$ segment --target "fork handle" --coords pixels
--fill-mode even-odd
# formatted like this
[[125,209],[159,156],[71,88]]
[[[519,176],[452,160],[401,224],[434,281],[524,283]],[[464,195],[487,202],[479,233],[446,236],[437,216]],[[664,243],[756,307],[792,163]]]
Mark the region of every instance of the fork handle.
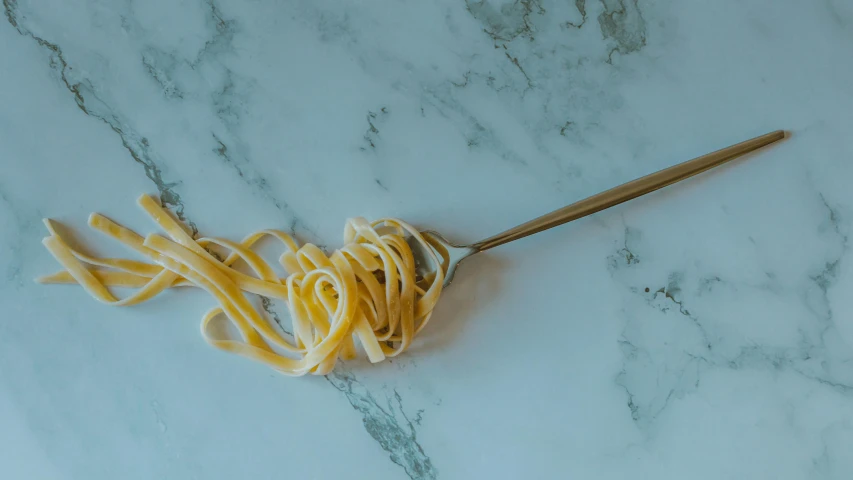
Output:
[[758,149],[785,138],[785,131],[778,130],[687,161],[634,180],[576,202],[496,235],[471,245],[475,251],[483,251],[572,221],[592,214],[652,192],[700,173],[723,164],[740,156]]

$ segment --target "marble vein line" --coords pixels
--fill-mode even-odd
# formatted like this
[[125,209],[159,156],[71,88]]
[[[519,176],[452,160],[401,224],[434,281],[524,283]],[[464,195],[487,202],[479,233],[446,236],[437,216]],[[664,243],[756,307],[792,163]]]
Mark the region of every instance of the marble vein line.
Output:
[[846,17],[843,12],[836,3],[837,0],[822,0],[822,3],[825,8],[828,15],[835,25],[845,31],[850,32],[850,30],[847,26],[851,19]]
[[[460,125],[468,145],[471,149],[480,148],[491,149],[502,159],[517,167],[529,166],[528,162],[502,140],[500,135],[487,125],[473,112],[457,99],[456,90],[463,89],[473,81],[484,84],[497,92],[507,90],[516,92],[523,101],[525,94],[537,86],[528,83],[526,78],[514,78],[513,71],[519,71],[519,77],[523,77],[520,66],[533,82],[534,76],[527,71],[526,62],[535,63],[537,58],[554,51],[553,45],[543,48],[535,47],[539,50],[524,60],[509,43],[516,39],[534,40],[536,18],[546,15],[544,10],[537,1],[517,2],[499,11],[486,2],[468,0],[465,6],[467,13],[483,26],[484,33],[492,39],[499,53],[491,54],[490,50],[477,52],[471,58],[486,58],[508,62],[512,67],[506,71],[493,72],[491,64],[486,67],[478,66],[464,73],[461,78],[435,84],[424,83],[422,78],[414,74],[408,75],[406,81],[397,80],[390,87],[406,94],[417,91],[421,104],[420,115],[425,116],[424,106],[431,106],[441,116]],[[333,13],[315,11],[321,31]],[[340,42],[339,46],[348,50],[354,55],[360,55],[364,53],[353,47],[358,42]],[[517,42],[522,52],[530,49],[533,41]],[[587,3],[583,2],[584,13],[588,16]],[[324,41],[333,41],[337,38],[320,37]],[[340,19],[337,23],[345,23],[345,17]],[[568,93],[560,98],[572,98]],[[401,64],[406,61],[397,59]],[[562,119],[560,125],[567,121]]]
[[43,217],[39,211],[22,211],[22,205],[10,196],[0,183],[0,204],[6,205],[13,218],[15,233],[15,240],[8,244],[8,255],[9,263],[6,269],[5,280],[18,287],[24,286],[24,280],[22,276],[23,260],[26,257],[23,252],[28,246],[24,239],[31,233],[41,229],[41,226],[38,220]]
[[485,0],[476,1],[466,0],[466,9],[473,17],[485,25],[484,32],[488,34],[497,45],[509,43],[519,37],[530,39],[534,39],[535,30],[529,16],[534,13],[541,15],[547,13],[538,0],[521,0],[498,10]]
[[[497,85],[495,76],[492,72],[480,73],[469,71],[464,74],[462,81],[450,81],[449,84],[458,88],[465,88],[471,80],[480,80],[498,92],[510,88],[518,91],[522,101],[531,90],[536,89],[538,94],[548,95],[548,89],[537,89],[536,81],[528,72],[526,65],[537,67],[538,60],[556,51],[549,40],[537,41],[537,20],[549,14],[539,1],[532,0],[517,2],[499,9],[484,1],[466,0],[466,11],[483,27],[483,31],[493,42],[495,49],[502,50],[498,55],[506,59],[523,78],[518,84],[518,88],[512,88],[516,82],[511,80],[505,85]],[[448,108],[462,116],[469,127],[473,127],[473,132],[467,134],[469,147],[490,146],[499,151],[501,157],[513,163],[526,166],[527,162],[517,154],[508,148],[488,129],[454,99],[454,95],[434,89],[430,89],[431,98],[427,100],[440,111]],[[580,21],[568,20],[560,28],[579,28],[585,23],[589,13],[586,0],[576,0],[574,5]],[[574,122],[562,120],[557,128],[562,136],[566,136]],[[555,74],[559,76],[572,75],[566,73],[566,69],[558,69]],[[572,98],[571,92],[561,92],[562,98]],[[549,75],[537,75],[543,81],[548,81]],[[572,84],[577,84],[573,77]],[[549,101],[542,102],[547,106]],[[543,65],[538,65],[540,71]]]
[[572,27],[580,29],[585,24],[587,19],[586,4],[586,0],[575,0],[575,5],[577,9],[581,16],[581,21],[578,23],[566,22],[566,25]]
[[[828,211],[828,227],[842,247],[841,252],[809,279],[822,291],[827,313],[813,311],[814,321],[806,320],[800,330],[801,339],[796,345],[782,346],[756,344],[747,339],[729,339],[714,330],[714,322],[704,322],[687,307],[682,285],[685,277],[679,272],[670,272],[665,286],[655,289],[629,286],[630,292],[642,296],[648,305],[666,315],[673,311],[676,317],[667,316],[669,323],[657,328],[678,326],[678,317],[688,320],[693,334],[692,340],[683,336],[679,345],[668,345],[666,340],[655,339],[654,327],[629,319],[618,343],[623,359],[622,367],[613,381],[626,394],[626,405],[636,425],[644,432],[649,432],[656,420],[675,398],[680,398],[699,389],[703,372],[711,368],[736,370],[757,369],[789,372],[828,388],[848,398],[853,398],[853,383],[834,373],[827,364],[848,362],[849,353],[833,351],[825,341],[825,336],[833,331],[832,314],[825,291],[833,284],[843,255],[849,250],[848,236],[841,230],[839,213],[821,196],[821,200]],[[623,243],[608,258],[608,268],[613,275],[625,269],[639,268],[641,257],[633,244],[639,242],[642,233],[633,228],[625,227]],[[729,283],[717,276],[704,276],[698,283],[698,291],[707,293]]]
[[635,254],[630,248],[630,244],[634,242],[641,237],[642,233],[638,230],[631,227],[624,226],[624,239],[621,248],[608,257],[608,269],[612,274],[619,269],[620,265],[630,266],[641,262],[640,257]]
[[[240,129],[246,104],[252,93],[253,82],[230,69],[222,61],[215,61],[218,53],[233,51],[233,41],[238,29],[236,20],[226,18],[213,0],[208,0],[208,21],[213,24],[216,32],[212,39],[207,42],[194,60],[189,65],[194,72],[202,66],[220,69],[224,79],[220,88],[211,94],[216,116],[221,121],[232,140],[233,147],[228,149],[228,142],[214,132],[210,132],[216,144],[214,152],[237,172],[240,178],[261,197],[269,201],[281,212],[291,217],[290,226],[291,231],[308,233],[310,239],[316,243],[319,237],[301,218],[287,201],[276,194],[276,190],[251,161],[249,153],[250,147],[240,137]],[[324,249],[326,245],[317,245]]]
[[284,200],[279,198],[274,194],[274,190],[265,176],[256,171],[247,157],[231,150],[225,142],[216,133],[211,133],[213,140],[217,143],[213,151],[222,162],[233,169],[244,183],[254,189],[256,195],[271,202],[274,207],[281,212],[290,215],[289,229],[293,232],[303,232],[308,234],[311,240],[321,248],[327,247],[316,240],[320,237],[302,221],[298,215],[294,214],[290,205]]
[[[165,99],[179,102],[187,100],[199,101],[212,108],[212,113],[221,122],[221,127],[211,126],[212,151],[218,159],[235,172],[243,183],[251,189],[252,193],[270,203],[289,218],[290,231],[305,235],[310,242],[318,243],[319,236],[297,213],[286,199],[277,193],[280,189],[252,161],[249,144],[241,139],[242,122],[255,88],[255,82],[231,69],[226,65],[223,55],[234,51],[234,39],[240,29],[237,20],[227,18],[213,0],[207,0],[204,19],[213,33],[193,58],[183,58],[178,52],[150,46],[144,48],[141,60],[147,74],[160,88]],[[190,87],[192,78],[196,80],[195,87]],[[209,89],[201,87],[206,85],[210,85]]]
[[369,390],[350,373],[342,368],[338,368],[326,377],[332,386],[344,394],[354,409],[362,414],[365,428],[368,432],[390,456],[391,461],[402,467],[411,480],[435,480],[439,474],[417,440],[415,425],[421,422],[423,410],[419,410],[413,421],[403,411],[402,398],[395,389],[393,397],[387,397],[387,408],[383,407]]
[[496,150],[498,155],[504,160],[514,165],[527,166],[528,162],[505,144],[501,140],[492,129],[485,127],[476,116],[445,92],[438,89],[425,89],[424,102],[434,108],[442,115],[447,116],[444,110],[449,110],[458,114],[464,121],[466,126],[470,127],[474,130],[466,135],[468,147],[490,146]]
[[[88,79],[72,79],[66,58],[58,45],[35,35],[18,21],[16,0],[3,0],[4,11],[8,22],[22,36],[30,37],[49,52],[51,68],[57,71],[66,89],[73,94],[78,107],[87,115],[101,120],[120,136],[122,143],[136,162],[142,164],[146,174],[157,186],[162,204],[174,210],[179,219],[187,223],[191,227],[194,237],[198,234],[197,226],[186,217],[181,196],[173,189],[181,183],[170,183],[163,180],[161,169],[155,161],[147,139],[139,135],[123,120],[121,115],[94,94],[95,90]],[[416,440],[415,424],[419,425],[423,412],[419,411],[414,423],[402,411],[402,397],[395,391],[394,400],[405,422],[400,422],[393,414],[379,406],[374,397],[351,373],[333,373],[328,379],[331,385],[344,394],[354,408],[362,414],[365,427],[368,432],[390,456],[392,461],[403,468],[412,480],[437,478],[437,470]],[[213,40],[207,42],[198,56],[197,62],[202,61],[210,51],[222,45],[222,39],[230,43],[230,22],[224,20],[213,2],[208,2],[216,25],[217,33]],[[269,299],[262,299],[262,306],[276,322],[281,323]],[[227,146],[214,135],[223,156],[227,153]],[[182,99],[183,93],[175,89],[175,96]]]
[[260,296],[262,308],[274,321],[282,330],[289,335],[293,335],[291,331],[286,328],[283,324],[281,319],[276,310],[270,298],[264,296]]
[[50,66],[60,75],[60,79],[67,90],[72,93],[79,109],[89,116],[98,119],[107,125],[118,135],[124,147],[135,161],[143,166],[146,175],[156,186],[162,204],[173,209],[178,218],[188,224],[194,236],[198,233],[196,225],[187,219],[184,213],[185,208],[180,195],[174,190],[181,182],[167,182],[163,177],[161,168],[154,158],[148,139],[138,134],[119,113],[115,111],[93,92],[97,91],[90,81],[84,78],[76,79],[69,72],[69,65],[60,47],[56,44],[35,35],[18,21],[17,0],[3,0],[4,12],[8,22],[20,35],[32,38],[38,45],[47,50],[50,57]]
[[376,111],[368,111],[366,118],[368,126],[363,136],[364,145],[358,148],[363,153],[369,162],[373,163],[372,170],[374,177],[374,183],[385,191],[390,191],[383,181],[381,174],[383,170],[378,163],[380,159],[376,150],[380,139],[380,131],[378,127],[388,119],[389,112],[388,108],[383,106]]
[[707,350],[712,350],[713,346],[706,330],[700,322],[698,318],[685,308],[683,300],[676,299],[681,296],[681,283],[683,280],[683,274],[679,272],[672,272],[668,278],[667,285],[656,290],[648,300],[649,305],[653,306],[665,313],[671,308],[668,304],[660,305],[653,302],[662,297],[677,308],[678,313],[691,320],[700,332]]
[[[613,85],[601,86],[598,78],[589,77],[581,67],[591,60],[607,64],[614,51],[636,51],[645,44],[646,24],[636,3],[629,2],[610,4],[609,11],[599,2],[575,1],[571,8],[577,11],[560,20],[560,36],[549,35],[547,29],[540,26],[550,24],[547,18],[552,12],[546,12],[542,2],[530,0],[509,3],[499,8],[486,1],[466,0],[463,14],[471,16],[482,28],[483,34],[492,40],[494,48],[482,48],[465,54],[473,64],[463,75],[456,74],[444,81],[423,81],[431,75],[420,76],[407,69],[406,79],[397,78],[390,87],[408,96],[415,92],[421,104],[421,115],[425,116],[424,106],[433,107],[436,113],[460,126],[460,130],[471,149],[490,150],[516,168],[530,166],[523,156],[504,140],[485,118],[479,118],[476,107],[468,108],[461,98],[471,98],[464,90],[472,84],[484,85],[498,93],[503,103],[537,105],[541,102],[544,115],[531,122],[521,122],[529,135],[537,140],[551,130],[556,131],[578,144],[585,144],[582,133],[591,128],[601,128],[598,112],[622,109],[622,99]],[[570,43],[566,43],[566,30],[604,13],[605,31],[593,57],[574,53]],[[579,170],[576,162],[554,154],[545,142],[537,142],[539,152],[552,160],[560,176],[577,177]],[[375,75],[369,58],[356,45],[354,33],[346,29],[348,42],[324,33],[319,40],[333,43],[364,59],[364,72]],[[328,30],[329,18],[340,17],[331,23],[346,26],[347,17],[315,6],[310,13],[317,19],[317,27],[322,31]],[[383,62],[392,59],[406,67],[406,61],[384,52],[381,56]],[[535,83],[532,89],[519,70],[519,65]],[[553,182],[559,191],[562,187],[562,178]],[[572,112],[573,118],[567,119],[563,110]],[[574,31],[569,38],[582,38]]]
[[[438,478],[438,472],[418,442],[415,425],[420,425],[423,419],[424,409],[419,409],[412,420],[405,413],[401,395],[395,390],[393,395],[386,398],[387,408],[383,407],[370,390],[361,383],[352,372],[340,366],[325,378],[332,386],[345,395],[352,407],[362,415],[362,421],[366,430],[382,449],[389,453],[391,461],[403,468],[411,480],[433,480]],[[263,309],[281,326],[281,320],[269,298],[261,297]]]
[[[706,353],[699,352],[691,353],[690,348],[685,349],[678,357],[668,357],[655,351],[659,349],[656,344],[649,345],[635,344],[629,333],[623,332],[619,345],[623,358],[623,366],[614,379],[615,384],[625,392],[627,406],[634,421],[641,430],[647,431],[652,427],[659,416],[670,405],[672,398],[681,398],[699,389],[703,371],[709,368],[721,368],[733,370],[766,369],[773,371],[786,370],[853,399],[853,384],[830,378],[826,372],[816,372],[808,361],[813,360],[824,362],[828,360],[825,352],[815,351],[814,346],[790,347],[774,347],[759,345],[743,345],[737,348],[737,354],[725,355],[713,352],[710,344]],[[650,393],[647,388],[650,374],[655,387]]]
[[526,87],[522,92],[522,96],[536,86],[520,62],[518,56],[511,54],[508,47],[515,39],[521,37],[531,41],[535,40],[535,28],[530,18],[531,14],[545,15],[546,11],[538,0],[526,0],[518,2],[507,8],[503,8],[499,11],[484,0],[477,2],[466,0],[466,9],[473,17],[485,25],[483,30],[492,40],[496,48],[501,47],[504,51],[504,56],[520,73],[526,81]]
[[381,107],[378,112],[368,111],[366,118],[368,125],[368,127],[363,136],[363,138],[367,145],[367,147],[360,147],[360,151],[367,151],[369,146],[370,149],[376,149],[376,142],[378,142],[379,136],[379,131],[376,125],[378,117],[384,117],[389,113],[386,107]]
[[601,0],[604,9],[598,17],[599,26],[604,37],[611,39],[615,42],[615,46],[609,51],[607,63],[612,63],[612,56],[615,51],[624,55],[630,53],[639,52],[646,44],[646,24],[638,4],[638,0]]
[[841,221],[840,215],[837,210],[830,206],[827,200],[823,194],[819,194],[820,200],[828,212],[828,222],[832,230],[834,235],[838,237],[841,247],[840,251],[837,257],[827,262],[822,270],[818,273],[810,277],[821,292],[823,302],[826,308],[825,317],[828,322],[832,322],[834,318],[828,295],[828,290],[837,279],[839,268],[843,257],[849,250],[849,236],[842,232],[840,223]]

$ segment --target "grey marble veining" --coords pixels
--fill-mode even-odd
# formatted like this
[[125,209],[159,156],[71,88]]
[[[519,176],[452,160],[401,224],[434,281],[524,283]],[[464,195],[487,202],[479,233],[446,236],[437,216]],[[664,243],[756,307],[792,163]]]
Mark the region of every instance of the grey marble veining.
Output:
[[[0,145],[0,273],[5,316],[0,322],[0,464],[6,478],[391,478],[849,478],[853,471],[853,294],[850,256],[853,101],[853,7],[845,1],[674,2],[666,0],[363,2],[224,0],[43,2],[3,0],[5,22],[0,22]],[[42,216],[57,218],[96,253],[122,253],[83,229],[88,212],[101,211],[143,232],[152,230],[133,203],[141,192],[153,193],[197,234],[238,238],[252,230],[275,226],[329,249],[339,245],[344,218],[394,216],[444,232],[453,239],[471,242],[615,184],[780,127],[793,133],[785,143],[727,167],[573,224],[467,260],[424,334],[405,356],[376,366],[353,361],[326,378],[288,379],[206,347],[195,323],[212,302],[201,292],[163,295],[151,303],[123,310],[99,305],[76,288],[34,286],[29,279],[58,268],[40,245]],[[280,306],[262,298],[259,303],[275,321],[287,321]]]

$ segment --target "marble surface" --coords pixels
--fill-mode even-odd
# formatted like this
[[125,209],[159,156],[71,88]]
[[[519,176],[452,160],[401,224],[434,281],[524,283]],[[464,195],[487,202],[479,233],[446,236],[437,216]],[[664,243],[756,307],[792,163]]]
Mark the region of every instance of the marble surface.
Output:
[[[847,0],[674,1],[670,0],[483,1],[59,0],[4,0],[0,28],[0,303],[0,467],[3,478],[78,479],[374,478],[379,479],[542,478],[845,478],[853,477],[853,269],[851,258],[853,151],[853,3]],[[643,174],[777,128],[792,131],[792,138],[749,159],[578,222],[472,258],[463,266],[428,329],[406,356],[377,366],[355,361],[328,377],[289,378],[207,347],[198,333],[199,316],[213,303],[203,292],[170,293],[142,306],[122,309],[99,305],[77,288],[36,286],[31,280],[58,267],[40,244],[45,215],[61,221],[97,252],[121,252],[84,228],[87,214],[96,210],[148,233],[152,227],[133,202],[140,193],[152,193],[201,233],[237,238],[254,229],[277,226],[330,249],[338,245],[347,216],[396,216],[471,242]]]

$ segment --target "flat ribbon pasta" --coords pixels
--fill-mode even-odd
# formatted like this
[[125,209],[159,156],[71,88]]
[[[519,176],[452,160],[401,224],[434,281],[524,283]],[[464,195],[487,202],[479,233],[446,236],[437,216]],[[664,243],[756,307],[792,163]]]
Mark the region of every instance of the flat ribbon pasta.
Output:
[[[89,215],[89,226],[121,243],[146,258],[148,262],[115,258],[97,258],[75,250],[59,235],[50,220],[45,220],[49,234],[42,243],[65,270],[36,279],[41,283],[78,284],[100,302],[117,306],[128,306],[149,300],[168,288],[193,286],[205,289],[219,304],[205,314],[201,323],[201,333],[205,340],[216,348],[261,362],[286,375],[328,374],[339,360],[356,357],[356,338],[372,363],[398,355],[409,347],[413,339],[428,323],[441,292],[444,276],[440,261],[431,248],[425,248],[438,274],[426,285],[416,285],[415,262],[405,236],[411,236],[427,247],[427,243],[415,228],[397,219],[382,219],[371,223],[362,218],[348,219],[344,231],[344,247],[327,256],[321,249],[309,243],[300,248],[288,234],[277,230],[263,230],[249,235],[240,242],[208,237],[195,239],[150,196],[144,195],[137,202],[170,238],[155,234],[143,237],[99,214]],[[281,300],[287,303],[293,334],[286,333],[265,318],[246,297],[244,292]],[[290,275],[281,279],[266,261],[251,248],[265,236],[276,240],[284,247],[279,262]],[[107,287],[136,288],[135,293],[119,300]],[[233,339],[220,324],[227,318],[241,337]],[[207,249],[214,246],[230,251],[222,261]],[[255,274],[249,276],[233,267],[240,260]]]

